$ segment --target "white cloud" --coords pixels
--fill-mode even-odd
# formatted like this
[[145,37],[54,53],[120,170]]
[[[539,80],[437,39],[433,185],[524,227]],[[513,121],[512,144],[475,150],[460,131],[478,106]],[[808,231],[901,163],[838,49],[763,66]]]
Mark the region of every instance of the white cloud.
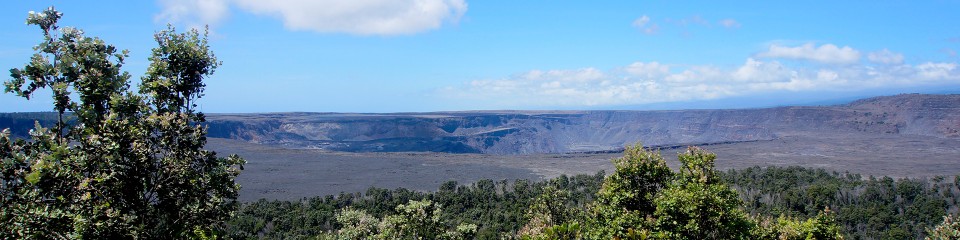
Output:
[[796,74],[796,73],[787,69],[781,64],[778,62],[764,62],[758,61],[752,58],[748,58],[745,63],[731,74],[732,79],[747,82],[773,82],[782,81]]
[[918,71],[918,75],[924,80],[955,80],[960,79],[959,74],[957,70],[958,65],[955,63],[936,63],[928,62],[916,66],[916,70]]
[[631,24],[634,26],[640,28],[644,27],[646,24],[650,22],[650,18],[646,15],[644,15],[634,20],[635,21]]
[[250,12],[278,17],[282,19],[286,27],[295,30],[304,30],[320,32],[343,32],[364,35],[384,35],[409,34],[438,28],[446,22],[457,22],[467,10],[467,3],[463,0],[353,0],[349,1],[329,0],[273,0],[269,1],[255,0],[235,0],[238,6]]
[[887,49],[883,49],[883,50],[875,52],[868,53],[867,59],[872,62],[886,64],[899,64],[903,63],[904,57],[902,54],[893,52]]
[[659,30],[659,25],[655,23],[651,23],[650,19],[647,15],[643,15],[632,22],[632,26],[633,26],[640,30],[644,33],[649,35],[650,34],[654,34],[658,32]]
[[226,0],[159,0],[158,3],[162,9],[160,13],[154,16],[154,20],[158,22],[179,24],[183,24],[192,28],[199,28],[205,25],[215,25],[228,16],[229,10]]
[[722,69],[712,66],[692,66],[676,74],[671,74],[664,77],[663,81],[673,84],[697,84],[705,82],[722,81],[728,79],[729,75]]
[[600,70],[593,68],[582,68],[584,69],[568,70],[548,70],[550,71],[533,70],[523,74],[519,75],[519,79],[532,80],[530,81],[547,80],[552,80],[566,82],[586,82],[599,80],[604,78],[605,74]]
[[645,78],[650,79],[661,77],[667,75],[669,72],[669,66],[655,62],[643,63],[645,62],[635,62],[623,68],[626,72],[632,75]]
[[817,71],[817,80],[818,80],[822,82],[831,82],[839,80],[839,75],[837,72],[830,70],[821,70]]
[[726,28],[737,28],[741,27],[741,24],[737,21],[735,19],[727,18],[728,19],[723,19],[718,22],[720,25]]
[[167,21],[175,23],[196,24],[217,23],[225,17],[231,5],[248,12],[280,18],[288,29],[320,32],[327,33],[336,32],[363,35],[387,35],[410,34],[439,28],[446,23],[457,23],[467,10],[467,3],[463,0],[353,0],[349,1],[329,0],[272,0],[268,1],[258,0],[158,0],[163,10],[155,18],[159,21]]
[[665,64],[657,62],[636,62],[608,70],[592,68],[548,70],[534,70],[504,78],[498,79],[472,81],[457,87],[448,87],[438,90],[440,95],[450,99],[467,100],[481,103],[488,108],[544,108],[629,105],[663,102],[702,100],[780,91],[838,91],[923,86],[960,85],[960,64],[944,62],[929,62],[915,65],[901,64],[870,65],[866,64],[823,65],[782,62],[771,60],[748,58],[740,66],[718,67],[710,65],[695,65],[689,66]]
[[794,59],[809,60],[823,63],[834,64],[851,64],[859,62],[861,53],[859,51],[847,46],[841,48],[831,44],[825,44],[818,47],[811,43],[809,43],[795,47],[788,47],[775,44],[770,46],[768,50],[757,54],[758,57],[771,58],[779,58]]

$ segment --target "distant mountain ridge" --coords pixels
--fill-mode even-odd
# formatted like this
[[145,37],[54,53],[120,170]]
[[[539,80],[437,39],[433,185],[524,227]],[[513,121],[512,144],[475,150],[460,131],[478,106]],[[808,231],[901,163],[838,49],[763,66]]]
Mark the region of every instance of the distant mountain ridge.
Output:
[[315,113],[213,114],[208,115],[210,137],[239,139],[257,143],[276,144],[300,148],[319,148],[340,151],[369,152],[425,151],[465,153],[514,154],[579,152],[612,150],[640,141],[649,146],[664,146],[771,140],[784,136],[816,134],[905,134],[951,138],[960,137],[960,95],[903,94],[858,100],[844,105],[817,107],[782,107],[757,109],[640,111],[489,111],[371,114]]
[[[301,113],[208,114],[209,137],[237,139],[255,143],[281,145],[294,148],[318,148],[336,151],[361,152],[388,152],[423,151],[463,153],[513,154],[586,152],[614,150],[639,141],[648,146],[677,146],[772,140],[787,136],[852,134],[867,135],[907,134],[943,138],[960,138],[960,95],[903,94],[857,100],[847,104],[831,106],[808,106],[742,109],[639,111],[480,111],[378,114],[336,113]],[[0,128],[12,127],[15,136],[26,136],[26,130],[33,127],[32,119],[41,119],[41,124],[48,125],[55,115],[51,113],[2,113],[0,117]]]

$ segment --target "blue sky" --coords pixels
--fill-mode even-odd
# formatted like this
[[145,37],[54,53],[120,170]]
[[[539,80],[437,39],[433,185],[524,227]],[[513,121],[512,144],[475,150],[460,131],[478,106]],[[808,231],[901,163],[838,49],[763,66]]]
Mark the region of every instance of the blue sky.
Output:
[[[329,0],[163,0],[149,1],[12,1],[0,11],[0,68],[22,67],[32,53],[31,47],[41,40],[38,28],[23,24],[28,11],[55,5],[64,15],[60,25],[76,27],[132,53],[124,68],[133,75],[134,86],[146,67],[153,33],[171,23],[182,29],[210,24],[212,49],[224,64],[208,82],[207,95],[200,101],[204,112],[271,112],[294,111],[342,112],[390,112],[511,109],[633,109],[698,107],[729,108],[817,102],[863,96],[912,92],[960,92],[960,14],[960,1],[603,1],[402,0],[333,1]],[[30,102],[6,93],[0,96],[0,112],[51,110],[49,95],[39,95]]]

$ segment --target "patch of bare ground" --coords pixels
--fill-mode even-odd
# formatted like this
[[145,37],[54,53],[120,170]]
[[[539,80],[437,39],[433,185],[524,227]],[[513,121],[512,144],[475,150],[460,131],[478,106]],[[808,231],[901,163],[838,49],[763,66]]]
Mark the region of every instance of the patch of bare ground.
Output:
[[789,136],[770,141],[763,141],[716,145],[706,147],[718,155],[717,165],[721,168],[742,168],[754,166],[799,166],[811,168],[820,168],[841,172],[847,171],[865,176],[915,177],[950,176],[960,174],[960,139],[898,134],[839,134],[820,136]]
[[372,187],[393,189],[402,187],[413,190],[434,191],[442,182],[451,181],[468,184],[484,179],[503,180],[525,179],[534,180],[557,177],[563,174],[594,174],[603,169],[608,171],[612,168],[609,159],[620,154],[567,154],[513,155],[455,154],[419,152],[383,153],[361,153],[335,152],[312,149],[291,149],[268,145],[255,144],[237,140],[210,138],[206,148],[222,154],[238,154],[248,161],[237,180],[242,186],[240,201],[253,201],[261,198],[289,200],[333,194],[363,192]]

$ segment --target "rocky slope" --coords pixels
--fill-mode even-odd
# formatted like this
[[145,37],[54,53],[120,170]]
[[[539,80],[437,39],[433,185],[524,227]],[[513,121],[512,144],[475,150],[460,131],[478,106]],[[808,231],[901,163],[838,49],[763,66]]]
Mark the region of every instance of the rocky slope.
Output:
[[759,109],[717,110],[635,111],[506,111],[373,114],[311,113],[214,114],[208,116],[210,137],[238,139],[256,143],[275,144],[298,148],[316,148],[340,151],[369,152],[425,151],[464,153],[515,154],[540,153],[558,153],[615,150],[625,145],[640,141],[649,146],[666,146],[771,140],[787,136],[852,134],[865,135],[905,134],[944,138],[960,138],[960,95],[934,95],[906,94],[859,100],[846,105],[815,107],[786,107]]

